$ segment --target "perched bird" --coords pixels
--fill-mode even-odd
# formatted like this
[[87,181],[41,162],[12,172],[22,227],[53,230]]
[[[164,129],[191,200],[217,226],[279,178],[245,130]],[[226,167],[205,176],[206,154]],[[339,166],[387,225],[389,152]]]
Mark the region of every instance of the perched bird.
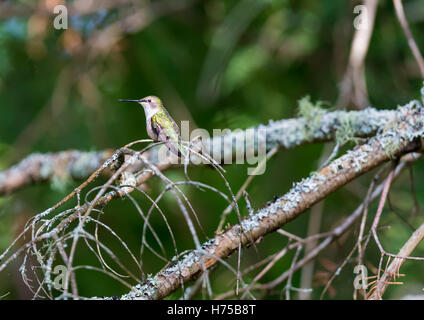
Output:
[[146,126],[149,137],[155,141],[160,141],[165,143],[165,144],[171,152],[179,157],[185,157],[186,153],[183,149],[181,142],[180,131],[178,126],[165,108],[161,100],[155,96],[148,96],[138,100],[126,100],[122,99],[118,101],[129,102],[137,102],[144,108],[146,119]]

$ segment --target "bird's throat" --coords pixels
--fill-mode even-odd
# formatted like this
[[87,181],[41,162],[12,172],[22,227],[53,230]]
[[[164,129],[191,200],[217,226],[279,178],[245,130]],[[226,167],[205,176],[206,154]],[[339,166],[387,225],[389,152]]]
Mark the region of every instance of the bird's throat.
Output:
[[154,108],[144,108],[146,119],[150,119],[159,111],[158,108],[152,109]]

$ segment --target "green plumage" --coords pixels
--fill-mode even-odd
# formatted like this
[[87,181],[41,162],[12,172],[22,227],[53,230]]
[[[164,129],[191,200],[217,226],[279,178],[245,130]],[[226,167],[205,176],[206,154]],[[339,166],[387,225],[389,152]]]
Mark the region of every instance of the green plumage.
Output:
[[183,156],[184,158],[186,153],[181,145],[181,141],[179,127],[169,114],[165,108],[162,105],[157,112],[151,117],[150,122],[152,130],[157,137],[155,140],[165,142],[170,151],[180,157]]

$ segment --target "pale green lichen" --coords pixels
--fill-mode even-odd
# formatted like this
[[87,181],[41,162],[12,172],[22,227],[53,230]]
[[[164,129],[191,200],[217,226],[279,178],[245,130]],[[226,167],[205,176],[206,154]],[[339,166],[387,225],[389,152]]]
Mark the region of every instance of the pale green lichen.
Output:
[[308,95],[298,100],[298,116],[305,120],[303,129],[304,139],[309,140],[313,138],[315,132],[319,129],[322,116],[327,112],[322,108],[323,102],[318,100],[315,104],[311,102],[310,96]]
[[69,187],[72,183],[72,181],[69,175],[68,174],[64,174],[60,176],[56,174],[55,174],[51,177],[50,182],[50,186],[53,191],[58,191],[56,192],[64,193]]
[[350,141],[355,141],[353,142],[357,143],[357,139],[355,137],[356,132],[355,128],[355,124],[357,124],[358,120],[355,114],[349,114],[349,116],[341,117],[340,119],[340,123],[336,130],[335,135],[336,144],[337,143],[341,146]]
[[322,115],[326,113],[326,111],[322,108],[323,104],[323,102],[318,100],[315,104],[311,102],[310,96],[308,95],[298,100],[298,116],[304,118],[308,120],[314,120],[318,118]]
[[379,138],[379,142],[386,155],[391,159],[395,159],[396,158],[396,154],[399,149],[399,148],[401,141],[393,132],[389,132]]
[[[357,137],[366,137],[374,134],[386,123],[396,117],[397,112],[394,110],[377,110],[373,108],[369,108],[358,111],[336,111],[328,112],[322,108],[323,102],[312,103],[309,97],[305,97],[299,101],[299,114],[302,118],[297,118],[278,120],[270,120],[267,125],[260,125],[255,128],[249,128],[255,130],[254,149],[258,149],[258,143],[266,143],[266,150],[270,150],[276,146],[280,146],[286,149],[292,148],[313,141],[327,141],[337,138],[339,142],[343,142],[354,139]],[[229,132],[229,137],[224,139],[229,142],[229,147],[223,148],[232,154],[238,136],[245,134],[244,131],[238,132]],[[215,136],[212,138],[206,139],[204,143],[206,150],[212,150],[212,145],[222,145],[224,140],[223,136]]]
[[422,139],[424,136],[424,112],[423,107],[418,100],[413,100],[403,106],[399,106],[397,109],[397,118],[387,123],[380,129],[379,133],[378,140],[384,151],[389,158],[394,159],[399,151],[400,145],[404,142],[411,142],[418,138]]
[[31,163],[34,159],[34,163],[35,161],[39,161],[41,164],[40,170],[39,172],[41,179],[46,180],[50,178],[53,172],[53,165],[51,160],[50,162],[50,154],[44,154],[46,155],[38,154],[34,154],[28,158],[23,161],[28,161],[28,163]]

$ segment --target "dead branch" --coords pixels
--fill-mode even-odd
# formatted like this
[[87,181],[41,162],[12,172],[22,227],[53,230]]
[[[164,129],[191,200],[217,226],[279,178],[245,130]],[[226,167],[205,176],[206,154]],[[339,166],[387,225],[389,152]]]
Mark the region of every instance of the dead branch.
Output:
[[377,282],[376,287],[372,294],[367,298],[370,300],[380,300],[391,281],[394,280],[399,273],[400,268],[406,260],[410,259],[412,257],[408,257],[418,244],[423,240],[424,236],[424,224],[422,224],[411,236],[404,245],[399,251],[396,258],[392,262]]
[[403,7],[402,0],[393,0],[394,5],[397,17],[405,35],[407,39],[409,46],[418,65],[420,70],[421,75],[424,79],[424,60],[418,47],[414,39],[407,20]]
[[356,30],[352,41],[349,58],[349,62],[343,78],[340,84],[340,93],[336,105],[344,109],[351,102],[358,108],[362,108],[369,105],[369,100],[365,76],[365,61],[374,27],[375,18],[378,4],[378,0],[367,0],[363,2],[368,12],[367,21],[368,25],[367,28],[360,28]]

